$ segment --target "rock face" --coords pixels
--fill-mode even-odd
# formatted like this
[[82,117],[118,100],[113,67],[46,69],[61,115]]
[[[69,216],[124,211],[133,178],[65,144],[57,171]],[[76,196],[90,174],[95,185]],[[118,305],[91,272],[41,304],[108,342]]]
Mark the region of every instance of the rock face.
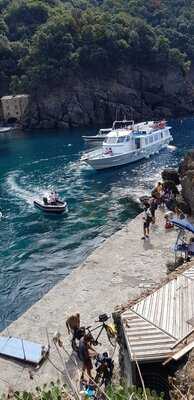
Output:
[[167,168],[162,171],[162,179],[165,181],[170,181],[174,182],[175,185],[179,185],[180,183],[179,175],[177,170],[175,169]]
[[181,400],[186,399],[190,400],[194,399],[194,350],[192,350],[189,354],[188,361],[180,367],[180,368],[175,374],[175,378],[170,381],[174,384],[173,385],[171,392],[171,397],[172,399]]
[[181,179],[182,190],[182,194],[185,200],[189,205],[191,209],[192,214],[194,215],[194,150],[188,152],[181,164],[179,168],[179,171]]
[[72,72],[68,72],[60,86],[57,87],[52,83],[47,86],[41,86],[36,92],[31,94],[31,103],[28,112],[23,122],[24,127],[57,128],[89,126],[93,125],[100,126],[110,125],[115,118],[122,118],[126,115],[127,118],[136,120],[166,117],[185,115],[194,112],[194,96],[193,87],[194,73],[191,72],[185,77],[181,71],[177,69],[169,69],[153,70],[139,69],[129,66],[125,66],[110,74],[105,73],[102,77],[88,72],[80,71],[76,74]]
[[[185,161],[184,161],[179,168],[179,171],[175,169],[169,168],[167,168],[163,170],[161,176],[162,174],[163,183],[164,187],[170,188],[176,196],[176,207],[178,207],[183,213],[187,215],[191,215],[191,207],[186,195],[183,194],[186,193],[182,190],[179,194],[177,187],[180,183],[184,182],[183,175],[180,175],[181,171],[181,169],[185,171],[186,171],[186,165]],[[187,184],[183,187],[186,187],[186,192],[187,190]]]
[[176,196],[176,206],[186,215],[191,215],[191,209],[189,205],[184,199],[182,194],[178,194],[180,195]]

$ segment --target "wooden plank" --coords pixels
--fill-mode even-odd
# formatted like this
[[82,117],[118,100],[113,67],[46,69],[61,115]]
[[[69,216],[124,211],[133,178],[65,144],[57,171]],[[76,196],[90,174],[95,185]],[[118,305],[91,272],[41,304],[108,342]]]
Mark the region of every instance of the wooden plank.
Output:
[[170,348],[172,349],[176,348],[179,344],[192,334],[194,331],[194,327],[193,329],[179,340]]
[[163,362],[163,366],[164,366],[169,363],[169,362],[173,360],[172,359],[176,361],[178,360],[191,350],[194,348],[194,341],[191,342],[183,348],[177,352],[173,354],[172,355],[172,356],[168,358],[168,359]]
[[188,352],[194,348],[194,341],[191,342],[186,346],[182,349],[180,350],[172,356],[173,359],[177,361],[178,360]]

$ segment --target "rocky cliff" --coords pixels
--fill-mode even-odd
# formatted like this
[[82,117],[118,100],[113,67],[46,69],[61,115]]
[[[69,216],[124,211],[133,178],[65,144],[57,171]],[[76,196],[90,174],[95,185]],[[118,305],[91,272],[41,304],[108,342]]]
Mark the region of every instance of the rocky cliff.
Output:
[[182,194],[184,198],[189,205],[191,209],[192,213],[193,216],[194,214],[194,150],[191,150],[191,151],[187,153],[179,168],[179,171],[181,179],[182,190]]
[[24,121],[24,127],[56,128],[89,126],[93,125],[101,127],[111,123],[116,118],[116,111],[118,117],[123,118],[125,114],[128,118],[138,120],[151,118],[156,119],[163,117],[168,118],[174,116],[188,115],[194,112],[194,72],[190,71],[186,76],[181,70],[175,69],[163,69],[159,70],[149,69],[139,69],[124,66],[110,75],[105,74],[104,76],[89,72],[80,71],[76,75],[69,71],[64,78],[60,86],[56,87],[51,83],[46,87],[40,87],[38,91],[32,93],[31,103],[27,114]]

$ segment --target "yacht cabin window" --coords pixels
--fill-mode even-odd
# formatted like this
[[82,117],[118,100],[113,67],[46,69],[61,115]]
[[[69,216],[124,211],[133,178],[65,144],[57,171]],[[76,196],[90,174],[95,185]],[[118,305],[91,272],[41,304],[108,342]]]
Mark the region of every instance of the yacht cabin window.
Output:
[[109,144],[113,144],[117,143],[117,137],[108,137],[105,139],[105,143]]
[[149,143],[153,143],[153,136],[150,136],[149,139]]
[[118,141],[116,142],[120,143],[123,143],[125,141],[126,137],[127,136],[120,136],[119,138],[118,136]]
[[140,138],[137,138],[135,139],[136,149],[140,149],[141,145],[141,143]]

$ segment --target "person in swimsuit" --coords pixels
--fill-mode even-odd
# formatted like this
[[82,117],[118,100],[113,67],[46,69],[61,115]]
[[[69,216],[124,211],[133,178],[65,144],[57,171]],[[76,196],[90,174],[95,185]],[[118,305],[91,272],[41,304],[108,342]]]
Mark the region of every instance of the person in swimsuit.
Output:
[[81,379],[84,379],[85,373],[86,372],[87,372],[87,376],[88,378],[92,378],[92,376],[91,372],[93,368],[92,359],[93,356],[94,358],[97,354],[95,350],[93,349],[92,344],[92,338],[91,334],[86,334],[80,339],[79,344],[78,353],[79,359],[83,362],[82,373]]

